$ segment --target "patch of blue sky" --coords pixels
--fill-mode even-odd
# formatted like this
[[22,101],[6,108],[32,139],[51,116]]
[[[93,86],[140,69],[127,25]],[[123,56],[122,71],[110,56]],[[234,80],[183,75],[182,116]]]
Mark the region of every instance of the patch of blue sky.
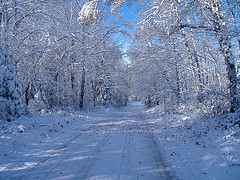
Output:
[[114,39],[118,41],[118,43],[121,47],[121,49],[124,55],[123,54],[123,59],[128,63],[130,63],[128,56],[126,54],[128,50],[131,46],[133,44],[132,37],[133,34],[136,29],[138,20],[137,13],[138,15],[136,4],[135,4],[128,6],[127,3],[124,3],[123,7],[120,9],[120,13],[124,21],[126,21],[126,25],[127,24],[123,29],[124,33],[119,34],[114,37]]

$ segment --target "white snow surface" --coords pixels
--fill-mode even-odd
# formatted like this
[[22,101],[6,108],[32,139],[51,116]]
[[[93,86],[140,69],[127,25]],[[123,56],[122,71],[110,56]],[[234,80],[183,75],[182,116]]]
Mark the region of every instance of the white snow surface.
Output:
[[183,179],[214,179],[219,180],[223,179],[234,180],[240,179],[240,132],[238,125],[234,126],[229,125],[233,119],[239,118],[239,115],[234,114],[217,118],[194,118],[193,115],[187,115],[183,113],[164,112],[162,108],[158,107],[146,110],[140,102],[133,102],[126,108],[116,110],[112,109],[104,109],[92,111],[78,112],[60,111],[46,114],[26,116],[12,122],[0,122],[0,179],[95,179]]
[[79,15],[78,22],[79,22],[84,25],[87,25],[97,20],[98,18],[99,11],[97,10],[98,4],[98,0],[91,0],[93,1],[88,1],[87,3],[83,5],[82,9],[80,11],[78,17]]

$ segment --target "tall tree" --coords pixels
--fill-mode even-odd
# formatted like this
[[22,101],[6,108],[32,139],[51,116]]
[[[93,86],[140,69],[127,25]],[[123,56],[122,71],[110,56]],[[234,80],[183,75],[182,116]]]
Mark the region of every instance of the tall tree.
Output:
[[[15,118],[20,116],[22,112],[21,101],[21,91],[13,63],[14,61],[13,57],[10,53],[9,48],[10,35],[11,35],[10,23],[11,19],[15,14],[16,6],[15,8],[16,2],[14,1],[4,1],[4,0],[0,2],[0,13],[1,17],[0,18],[0,28],[1,32],[0,37],[0,105],[0,119],[2,120],[6,120],[10,121],[14,119]],[[13,20],[16,21],[16,19]]]

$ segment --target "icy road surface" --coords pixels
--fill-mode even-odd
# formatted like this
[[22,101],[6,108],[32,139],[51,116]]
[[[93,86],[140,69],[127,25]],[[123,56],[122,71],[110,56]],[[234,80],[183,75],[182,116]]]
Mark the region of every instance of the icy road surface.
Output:
[[[52,146],[54,142],[49,141],[50,145],[36,147],[29,150],[28,156],[31,156],[31,162],[24,162],[24,164],[30,168],[21,168],[11,172],[7,171],[1,172],[0,177],[4,179],[21,179],[25,180],[44,179],[42,180],[50,179],[54,180],[61,179],[75,179],[79,180],[84,179],[120,179],[124,180],[131,179],[164,180],[177,179],[175,174],[164,160],[161,151],[161,147],[155,139],[154,135],[151,131],[151,121],[154,117],[146,112],[140,103],[136,103],[123,110],[99,114],[91,117],[87,120],[84,128],[79,127],[79,132],[72,138],[63,138],[59,146]],[[44,158],[37,156],[42,152],[46,152]],[[55,148],[49,149],[51,147]]]

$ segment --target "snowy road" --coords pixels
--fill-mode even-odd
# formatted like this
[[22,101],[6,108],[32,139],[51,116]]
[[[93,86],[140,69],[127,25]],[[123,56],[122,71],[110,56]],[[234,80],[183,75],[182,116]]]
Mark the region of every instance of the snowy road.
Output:
[[90,118],[85,129],[79,130],[79,133],[67,141],[63,139],[61,145],[56,147],[53,149],[41,149],[40,145],[37,152],[46,151],[49,153],[44,157],[40,159],[36,156],[32,155],[31,160],[33,162],[30,167],[19,171],[13,171],[10,178],[8,172],[0,174],[0,177],[8,179],[22,179],[26,180],[39,179],[50,179],[54,180],[61,179],[121,179],[125,180],[130,179],[159,179],[163,180],[167,179],[177,179],[173,171],[166,164],[161,154],[161,149],[158,143],[155,139],[154,134],[151,130],[153,125],[151,123],[152,115],[147,113],[140,104],[137,103],[123,110],[114,112],[101,114],[97,116]]

